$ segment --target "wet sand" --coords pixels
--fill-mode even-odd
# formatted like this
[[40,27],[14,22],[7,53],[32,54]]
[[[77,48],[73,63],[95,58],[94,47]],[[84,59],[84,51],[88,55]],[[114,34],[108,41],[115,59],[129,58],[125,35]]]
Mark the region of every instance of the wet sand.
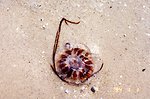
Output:
[[[99,0],[88,0],[84,1],[78,0],[74,1],[64,0],[23,0],[14,0],[16,1],[8,0],[1,0],[0,3],[0,65],[0,99],[72,99],[148,99],[150,96],[150,46],[150,2],[146,0]],[[50,67],[52,57],[53,45],[60,20],[64,17],[69,20],[76,21],[80,21],[80,24],[74,25],[69,24],[69,26],[63,24],[62,33],[61,33],[59,46],[61,51],[65,42],[69,42],[73,45],[83,44],[87,46],[91,51],[95,60],[102,59],[104,63],[104,68],[96,75],[87,81],[88,85],[76,86],[69,85],[63,82],[55,75]],[[101,66],[97,61],[94,65]]]

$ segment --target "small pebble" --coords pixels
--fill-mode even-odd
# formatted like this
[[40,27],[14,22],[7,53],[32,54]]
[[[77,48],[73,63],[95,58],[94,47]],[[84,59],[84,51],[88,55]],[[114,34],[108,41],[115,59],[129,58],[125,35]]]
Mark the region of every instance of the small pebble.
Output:
[[128,26],[129,30],[131,27],[132,26]]
[[125,2],[124,4],[125,8],[127,5]]
[[9,8],[7,8],[7,11],[9,11]]
[[119,86],[120,85],[123,83],[119,82]]
[[142,73],[143,72],[147,69],[142,69]]
[[84,92],[85,88],[84,86],[83,86],[80,91],[80,93]]
[[65,93],[67,93],[68,95],[69,91],[68,88],[67,90],[66,88]]
[[147,6],[143,5],[143,9],[144,8]]
[[91,90],[94,94],[95,92],[95,88],[93,87],[91,87]]
[[120,75],[120,79],[121,78],[124,76]]
[[122,36],[126,37],[128,35],[125,34]]
[[65,46],[66,49],[70,49],[71,47],[70,43],[66,43]]
[[46,53],[44,52],[46,51],[42,51],[42,54]]
[[143,16],[141,19],[142,20],[144,20]]
[[126,47],[125,50],[128,50]]
[[43,24],[42,29],[45,30],[46,28],[45,24],[44,26]]
[[94,93],[99,90],[97,89],[99,88],[97,88],[93,86],[92,88],[91,86],[91,91]]

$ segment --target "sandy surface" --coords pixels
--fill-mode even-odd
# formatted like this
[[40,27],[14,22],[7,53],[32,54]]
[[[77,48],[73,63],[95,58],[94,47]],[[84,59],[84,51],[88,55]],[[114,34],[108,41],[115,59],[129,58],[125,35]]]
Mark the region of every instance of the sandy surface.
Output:
[[[150,45],[150,0],[73,0],[35,0],[0,0],[0,72],[0,99],[72,99],[149,99],[150,95]],[[51,62],[53,45],[59,22],[63,16],[64,17],[73,21],[80,21],[80,25],[71,25],[67,26],[64,24],[62,31],[60,47],[66,42],[69,42],[77,44],[83,44],[87,45],[91,52],[95,54],[96,60],[99,56],[104,62],[104,68],[94,77],[93,77],[88,81],[89,85],[85,85],[77,87],[69,85],[61,81],[53,72],[49,66]],[[95,94],[90,90],[93,85],[96,91]],[[96,63],[95,65],[99,66],[100,64]]]

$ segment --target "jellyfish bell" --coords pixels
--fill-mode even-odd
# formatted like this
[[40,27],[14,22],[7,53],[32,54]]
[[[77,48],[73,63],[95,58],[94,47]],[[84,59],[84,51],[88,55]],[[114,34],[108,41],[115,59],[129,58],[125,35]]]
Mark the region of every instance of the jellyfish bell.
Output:
[[59,76],[66,80],[66,81],[77,84],[81,83],[85,81],[92,76],[95,71],[97,71],[95,67],[97,66],[94,63],[94,61],[92,57],[92,53],[90,51],[88,47],[83,44],[81,44],[71,45],[70,43],[66,43],[64,47],[64,50],[61,52],[56,54],[58,54],[56,61],[56,71],[58,72]]

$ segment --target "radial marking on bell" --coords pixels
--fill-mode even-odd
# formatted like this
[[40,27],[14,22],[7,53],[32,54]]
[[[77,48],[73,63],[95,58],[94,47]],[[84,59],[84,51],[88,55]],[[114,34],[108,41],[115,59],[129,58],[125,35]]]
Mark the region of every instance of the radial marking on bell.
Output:
[[82,55],[80,55],[81,60],[83,58],[85,57]]
[[88,64],[92,64],[92,61],[89,60],[84,63]]
[[67,58],[67,56],[65,55],[61,55],[61,58]]
[[[75,81],[77,80],[77,79],[82,81],[88,77],[90,76],[93,71],[93,65],[92,67],[93,62],[92,61],[89,57],[89,54],[87,54],[89,52],[87,52],[83,49],[77,48],[73,48],[69,50],[68,49],[63,52],[60,57],[59,62],[58,61],[59,67],[58,67],[60,71],[60,73],[61,71],[63,76],[64,74],[65,78],[71,79]],[[85,55],[86,53],[86,56],[83,55]],[[61,61],[62,60],[64,61]]]
[[79,55],[85,50],[81,49],[77,52],[77,55]]
[[76,80],[77,78],[77,74],[75,70],[73,73],[73,79]]
[[87,57],[89,54],[87,51],[85,55]]
[[74,49],[74,54],[76,54],[76,52],[80,49],[78,48],[74,48],[73,51]]
[[71,77],[73,70],[71,68],[67,74],[67,77]]
[[60,65],[59,63],[59,68],[61,68],[61,69],[67,65],[63,63],[61,63]]
[[93,67],[88,65],[85,65],[85,67],[89,70],[93,70]]
[[57,62],[59,63],[64,63],[62,62],[66,61],[66,59],[62,59]]
[[62,73],[67,73],[69,69],[68,67],[64,67],[62,70]]
[[79,79],[83,80],[84,77],[83,72],[79,72]]
[[64,52],[67,53],[69,55],[71,55],[72,50],[71,52],[71,50],[68,50]]

